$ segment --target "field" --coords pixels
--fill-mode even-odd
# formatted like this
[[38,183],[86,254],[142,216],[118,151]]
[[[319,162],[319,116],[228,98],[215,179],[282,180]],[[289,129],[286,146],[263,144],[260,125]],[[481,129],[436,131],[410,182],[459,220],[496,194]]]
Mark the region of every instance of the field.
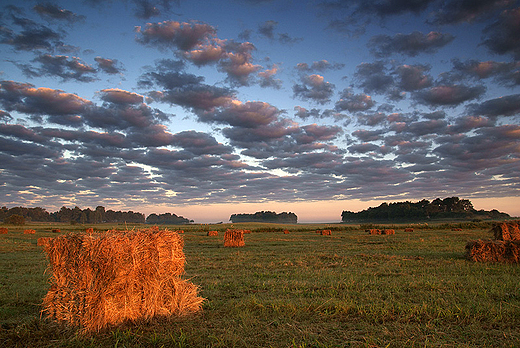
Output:
[[[520,269],[519,265],[474,263],[464,259],[466,241],[477,239],[491,239],[490,228],[483,224],[453,232],[447,224],[404,232],[404,226],[389,226],[397,231],[395,235],[368,235],[362,226],[334,225],[290,225],[234,224],[235,228],[251,229],[253,233],[245,235],[245,248],[223,248],[223,232],[229,225],[194,225],[177,227],[185,231],[186,279],[200,286],[200,295],[206,299],[201,314],[186,319],[160,319],[130,324],[90,335],[81,334],[78,330],[57,325],[40,317],[41,302],[49,287],[46,258],[41,247],[36,246],[37,238],[57,236],[50,229],[59,228],[62,232],[81,231],[90,226],[72,225],[31,225],[16,228],[8,225],[9,233],[0,235],[0,346],[13,347],[516,347],[520,346]],[[316,228],[332,229],[332,236],[323,236],[314,232]],[[207,230],[219,230],[219,236],[207,236]],[[22,234],[26,228],[36,229],[36,234]],[[94,225],[101,230],[114,227]]]

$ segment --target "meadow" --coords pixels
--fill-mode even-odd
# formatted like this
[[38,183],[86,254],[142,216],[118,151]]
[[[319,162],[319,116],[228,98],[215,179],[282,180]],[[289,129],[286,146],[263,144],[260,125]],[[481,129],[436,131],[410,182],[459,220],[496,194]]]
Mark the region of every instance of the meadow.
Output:
[[[195,225],[166,227],[184,230],[186,265],[184,278],[200,286],[200,295],[206,299],[201,313],[187,318],[160,318],[144,322],[131,323],[92,334],[84,334],[75,328],[62,326],[41,317],[41,302],[49,288],[46,257],[41,247],[37,246],[37,238],[57,236],[50,229],[59,228],[63,232],[83,232],[87,226],[102,230],[115,227],[121,229],[140,228],[133,225],[96,225],[92,226],[33,224],[22,227],[7,226],[10,233],[0,235],[0,346],[11,347],[516,347],[520,346],[520,269],[518,265],[469,262],[465,258],[465,245],[470,240],[491,238],[488,223],[467,224],[461,231],[452,231],[451,224],[416,227],[413,232],[404,232],[404,226],[389,226],[397,231],[395,235],[369,235],[363,229],[367,226],[337,224],[327,225],[282,225],[234,223],[235,228],[251,229],[253,233],[245,235],[245,248],[223,248],[223,233],[230,225]],[[314,233],[317,228],[332,229],[332,235],[324,236]],[[207,236],[207,230],[219,230],[219,236]],[[36,230],[36,234],[22,234],[27,227]]]

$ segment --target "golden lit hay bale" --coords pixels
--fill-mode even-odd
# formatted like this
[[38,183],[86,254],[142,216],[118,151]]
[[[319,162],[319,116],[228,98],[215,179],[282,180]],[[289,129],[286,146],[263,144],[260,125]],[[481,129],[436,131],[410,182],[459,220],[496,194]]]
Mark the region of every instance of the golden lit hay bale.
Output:
[[290,234],[289,230],[285,229],[284,232],[284,234]]
[[414,229],[412,228],[406,228],[405,227],[404,232],[414,232]]
[[25,229],[23,233],[26,234],[34,234],[37,232],[33,229]]
[[206,235],[211,236],[218,236],[218,231],[208,231],[208,234]]
[[242,230],[244,234],[250,234],[253,232],[250,230],[243,229],[245,230]]
[[0,228],[0,234],[8,234],[8,229],[6,228],[2,228],[4,227]]
[[133,231],[110,231],[94,234],[74,234],[39,240],[39,244],[43,245],[48,256],[52,273],[52,286],[43,301],[44,311],[51,319],[83,327],[87,331],[97,330],[124,322],[151,318],[157,316],[180,316],[190,314],[200,310],[203,299],[197,296],[197,286],[179,278],[184,272],[185,257],[183,251],[183,239],[178,233],[168,230],[149,229]]
[[391,229],[386,229],[382,231],[381,230],[381,234],[386,235],[391,235],[395,234],[395,230]]
[[61,230],[59,229],[52,229],[52,232],[55,233],[61,233]]
[[180,234],[184,234],[184,231],[182,230],[177,230],[176,233]]
[[39,246],[43,246],[47,245],[52,238],[50,237],[40,237],[39,239],[38,237],[37,244]]
[[331,230],[321,230],[321,235],[331,235]]
[[321,230],[316,230],[315,233],[320,234],[321,234]]
[[243,235],[243,230],[235,229],[227,229],[224,235],[224,246],[227,247],[240,247],[245,246],[245,243]]
[[369,229],[368,232],[370,235],[380,235],[381,233],[382,232],[378,229]]
[[477,262],[490,262],[513,263],[519,263],[520,259],[520,241],[502,241],[480,240],[471,241],[466,244],[466,259]]
[[494,223],[491,230],[492,234],[496,240],[510,240],[514,241],[516,240],[520,240],[520,221],[506,221],[508,222]]
[[94,229],[92,228],[87,228],[85,232],[88,234],[93,233],[94,233]]

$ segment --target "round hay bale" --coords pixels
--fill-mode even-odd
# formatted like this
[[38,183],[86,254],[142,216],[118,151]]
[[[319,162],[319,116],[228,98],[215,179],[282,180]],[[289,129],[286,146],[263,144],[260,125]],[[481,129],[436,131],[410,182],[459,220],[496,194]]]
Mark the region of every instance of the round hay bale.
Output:
[[1,227],[0,230],[0,234],[8,234],[8,229],[3,227]]
[[26,234],[34,234],[37,232],[33,229],[25,229],[23,233]]
[[381,234],[386,235],[391,235],[395,234],[395,230],[391,229],[386,229],[382,231]]
[[218,231],[208,231],[207,236],[218,236]]
[[321,235],[331,235],[331,230],[321,230]]

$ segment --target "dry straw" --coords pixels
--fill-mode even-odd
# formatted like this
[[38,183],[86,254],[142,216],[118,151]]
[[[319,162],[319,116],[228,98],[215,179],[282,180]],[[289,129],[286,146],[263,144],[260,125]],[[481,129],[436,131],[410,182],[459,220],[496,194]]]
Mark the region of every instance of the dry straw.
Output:
[[371,235],[379,235],[381,234],[381,230],[377,229],[369,229],[364,231],[368,232]]
[[224,247],[240,247],[245,246],[244,236],[244,232],[243,230],[235,229],[227,229],[224,235]]
[[516,240],[520,240],[520,221],[509,221],[507,222],[495,223],[490,231],[494,234],[493,235],[496,240],[505,240],[503,241],[509,240],[513,241]]
[[37,232],[33,229],[25,229],[23,233],[26,234],[34,234]]
[[468,242],[466,246],[466,258],[472,261],[481,262],[490,262],[513,263],[519,263],[520,257],[520,241],[503,241],[477,240]]
[[285,229],[284,232],[284,234],[290,234],[289,230]]
[[395,230],[393,229],[386,229],[382,231],[381,234],[386,235],[391,235],[395,234]]
[[38,244],[43,245],[47,254],[52,272],[51,287],[43,301],[44,311],[50,319],[81,327],[87,331],[94,331],[125,322],[152,318],[158,316],[182,316],[200,311],[203,298],[197,296],[197,286],[179,278],[184,272],[185,256],[183,252],[183,239],[175,231],[152,229],[132,231],[111,231],[93,234],[70,234],[53,238],[39,238]]
[[207,235],[210,236],[218,236],[218,231],[208,231]]
[[8,229],[6,228],[2,228],[4,227],[0,228],[0,234],[8,234]]

